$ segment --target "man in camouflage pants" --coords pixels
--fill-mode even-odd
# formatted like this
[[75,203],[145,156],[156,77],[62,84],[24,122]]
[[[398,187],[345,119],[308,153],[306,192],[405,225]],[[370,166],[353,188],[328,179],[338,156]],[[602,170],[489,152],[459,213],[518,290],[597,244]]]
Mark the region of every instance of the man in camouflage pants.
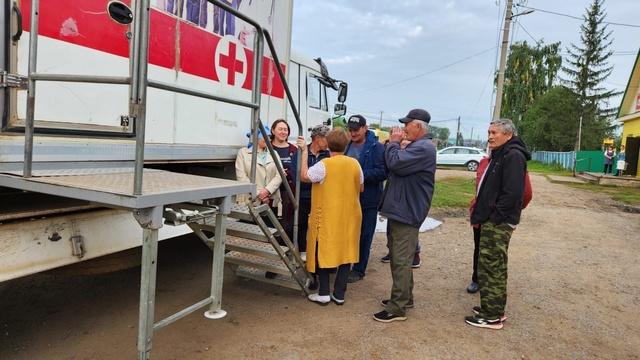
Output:
[[488,144],[492,148],[490,162],[478,186],[477,200],[471,216],[471,224],[480,224],[480,236],[478,266],[478,280],[480,288],[481,305],[473,308],[476,315],[466,317],[465,322],[473,326],[492,329],[501,329],[506,318],[505,311],[507,296],[507,282],[508,246],[513,229],[519,222],[522,209],[527,167],[527,161],[531,159],[531,155],[520,138],[516,136],[516,128],[510,119],[501,119],[491,122],[488,131]]

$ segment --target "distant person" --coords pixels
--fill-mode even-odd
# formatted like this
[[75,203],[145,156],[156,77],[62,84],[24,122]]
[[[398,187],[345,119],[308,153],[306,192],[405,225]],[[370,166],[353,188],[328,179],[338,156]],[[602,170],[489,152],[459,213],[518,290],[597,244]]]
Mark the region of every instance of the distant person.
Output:
[[[431,118],[429,113],[422,109],[412,109],[400,122],[404,124],[404,129],[394,125],[390,132],[390,142],[385,151],[384,158],[389,175],[379,209],[381,215],[388,219],[387,234],[389,241],[390,265],[393,282],[390,299],[381,301],[386,309],[373,315],[374,321],[389,322],[406,320],[406,309],[414,306],[413,289],[413,271],[411,265],[413,261],[420,227],[428,215],[434,191],[436,164],[436,150],[431,140],[427,138],[428,124]],[[405,138],[410,143],[401,151],[401,143]]]
[[[478,277],[478,261],[479,253],[480,231],[480,224],[472,224],[473,236],[474,243],[473,266],[472,281],[466,290],[469,293],[475,293],[479,290]],[[476,173],[476,195],[470,205],[470,214],[472,214],[477,198],[478,187],[482,179],[490,160],[491,148],[489,150],[489,156],[486,156],[481,159]],[[525,181],[525,189],[522,208],[525,209],[532,198],[532,188],[528,172],[527,171]]]
[[488,144],[491,149],[491,158],[478,187],[477,198],[471,216],[471,223],[480,225],[480,233],[478,267],[478,277],[481,305],[473,308],[474,315],[465,317],[465,322],[473,326],[492,329],[501,329],[503,325],[507,295],[508,246],[513,230],[520,220],[524,197],[527,167],[527,161],[531,159],[531,155],[520,138],[516,136],[516,128],[510,119],[500,119],[491,122],[488,131]]
[[604,153],[605,158],[604,161],[604,166],[603,175],[610,174],[612,173],[612,169],[614,160],[616,153],[612,146],[608,146],[607,150]]
[[281,186],[280,190],[282,201],[277,215],[283,227],[286,227],[293,215],[293,208],[292,200],[289,196],[284,184],[286,180],[292,191],[295,191],[295,182],[291,175],[291,161],[298,148],[295,145],[288,142],[288,138],[290,134],[290,125],[283,119],[278,119],[271,125],[272,141],[272,145],[274,150],[279,156],[286,175],[286,179]]
[[348,280],[351,283],[359,281],[365,277],[373,238],[375,231],[377,219],[377,208],[381,198],[383,189],[383,182],[388,178],[383,159],[384,148],[382,144],[377,141],[373,131],[368,130],[366,119],[360,115],[354,115],[348,118],[347,126],[351,139],[344,154],[358,160],[364,175],[364,190],[360,195],[360,204],[362,212],[362,223],[360,231],[359,254],[359,260],[352,267]]
[[618,160],[616,166],[617,172],[617,176],[622,176],[624,171],[626,167],[626,150],[624,145],[620,145],[620,150],[618,154]]
[[[311,212],[309,216],[308,235],[307,270],[318,275],[319,291],[308,296],[309,300],[323,306],[332,301],[338,305],[344,305],[350,265],[358,261],[361,220],[360,194],[364,189],[364,178],[360,166],[356,160],[343,154],[350,139],[348,134],[343,128],[337,127],[327,134],[326,139],[331,156],[320,161],[309,167],[307,146],[303,137],[298,138],[297,144],[301,151],[301,180],[313,183],[311,191]],[[332,293],[330,287],[330,272],[337,268]]]
[[[306,261],[307,241],[307,235],[309,216],[311,209],[311,183],[300,182],[298,218],[298,228],[297,235],[298,249],[303,260]],[[330,156],[330,153],[328,149],[326,136],[330,131],[329,127],[325,125],[317,125],[311,131],[311,143],[306,146],[308,150],[306,166],[309,168],[321,160]],[[293,155],[291,161],[291,175],[294,180],[297,175],[298,150]],[[292,218],[286,229],[286,234],[293,240],[293,234],[294,222]]]

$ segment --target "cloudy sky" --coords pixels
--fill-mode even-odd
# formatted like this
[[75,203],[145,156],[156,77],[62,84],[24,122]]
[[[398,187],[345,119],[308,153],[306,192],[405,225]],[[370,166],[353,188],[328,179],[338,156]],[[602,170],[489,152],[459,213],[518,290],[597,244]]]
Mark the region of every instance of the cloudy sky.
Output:
[[[384,1],[380,0],[294,0],[292,48],[314,57],[321,57],[327,64],[331,76],[349,82],[348,113],[361,113],[372,123],[382,122],[383,126],[395,125],[411,108],[420,107],[427,109],[432,115],[432,125],[450,128],[455,135],[457,117],[461,118],[461,132],[465,138],[486,138],[486,129],[491,117],[495,100],[492,75],[498,66],[506,0],[447,0],[443,1],[413,0]],[[591,0],[514,0],[513,14],[518,14],[530,8],[536,9],[533,13],[512,18],[510,42],[525,41],[531,45],[542,41],[546,44],[561,42],[562,54],[566,56],[567,48],[572,43],[580,46],[580,25]],[[626,86],[640,46],[640,6],[637,0],[605,0],[608,28],[612,33],[614,55],[609,60],[614,69],[605,86],[622,92]],[[618,97],[613,103],[617,107],[621,101]]]

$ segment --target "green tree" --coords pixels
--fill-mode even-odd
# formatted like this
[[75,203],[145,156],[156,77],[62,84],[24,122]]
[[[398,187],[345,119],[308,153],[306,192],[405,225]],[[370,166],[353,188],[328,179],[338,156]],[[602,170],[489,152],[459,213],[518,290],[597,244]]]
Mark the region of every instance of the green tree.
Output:
[[429,132],[434,135],[432,136],[436,139],[447,141],[450,135],[450,131],[449,128],[443,127],[439,127],[431,125],[429,127]]
[[[588,149],[597,149],[601,147],[603,138],[612,136],[617,125],[611,124],[617,108],[609,108],[609,100],[620,93],[613,90],[608,90],[602,85],[613,71],[613,66],[608,66],[608,60],[614,51],[608,49],[612,42],[612,32],[607,30],[607,25],[603,23],[606,16],[604,8],[604,0],[594,0],[583,17],[583,23],[580,27],[581,39],[581,46],[573,45],[567,49],[569,58],[567,66],[562,69],[570,77],[565,82],[570,89],[576,94],[579,100],[577,104],[579,115],[570,121],[578,122],[582,116],[581,148]],[[578,149],[578,134],[575,134],[575,148]]]
[[527,145],[531,149],[539,151],[569,151],[573,150],[575,138],[578,128],[578,123],[572,120],[579,116],[579,110],[577,104],[579,104],[579,100],[575,93],[570,89],[564,86],[557,86],[550,89],[533,103],[531,105],[524,115],[523,122],[528,126],[526,132],[520,134],[523,140]]
[[523,124],[523,116],[531,104],[552,87],[562,63],[562,58],[559,54],[560,42],[545,46],[542,41],[534,47],[529,46],[526,41],[510,45],[509,55],[506,65],[501,117],[511,118],[521,133],[526,133],[528,124]]

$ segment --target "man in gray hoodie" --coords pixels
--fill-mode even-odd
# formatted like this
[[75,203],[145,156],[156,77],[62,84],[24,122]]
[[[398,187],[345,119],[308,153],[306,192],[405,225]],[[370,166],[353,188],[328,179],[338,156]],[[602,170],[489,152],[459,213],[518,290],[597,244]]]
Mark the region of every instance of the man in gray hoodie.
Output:
[[[413,277],[412,264],[419,234],[419,228],[428,215],[433,195],[436,166],[436,149],[427,134],[430,115],[425,109],[412,109],[407,116],[399,120],[404,125],[404,129],[397,126],[391,129],[388,145],[384,154],[384,159],[389,175],[379,208],[380,214],[388,219],[387,231],[389,242],[390,263],[393,282],[390,299],[381,301],[386,309],[373,315],[375,321],[386,322],[406,320],[406,308],[413,308]],[[403,139],[411,142],[402,149],[401,145]]]

